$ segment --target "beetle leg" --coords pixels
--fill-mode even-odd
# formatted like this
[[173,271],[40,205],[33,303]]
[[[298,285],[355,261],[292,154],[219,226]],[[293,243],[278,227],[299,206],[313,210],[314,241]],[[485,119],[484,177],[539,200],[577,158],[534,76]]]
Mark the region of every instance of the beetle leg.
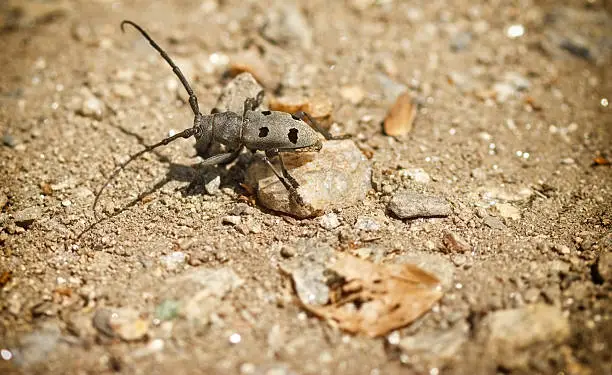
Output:
[[324,136],[326,140],[338,140],[350,138],[350,135],[346,135],[336,136],[332,135],[327,129],[321,127],[319,123],[311,116],[307,113],[303,111],[297,111],[293,115],[306,123]]
[[[290,183],[287,180],[284,176],[279,173],[271,162],[267,155],[263,157],[263,159],[271,169],[277,177],[281,183],[282,183],[289,193],[290,197],[291,197],[300,205],[305,205],[303,200],[297,191],[297,187],[295,187]],[[293,181],[297,183],[292,177]]]
[[199,166],[208,166],[220,164],[226,164],[232,161],[237,157],[241,150],[241,147],[236,150],[231,152],[219,154],[210,157],[206,159],[199,163]]
[[284,162],[280,153],[278,149],[274,149],[266,151],[266,157],[267,155],[270,159],[271,158],[277,155],[280,162],[281,172],[284,178],[286,178],[293,187],[297,189],[299,186],[299,184],[295,178],[290,175],[284,164]]

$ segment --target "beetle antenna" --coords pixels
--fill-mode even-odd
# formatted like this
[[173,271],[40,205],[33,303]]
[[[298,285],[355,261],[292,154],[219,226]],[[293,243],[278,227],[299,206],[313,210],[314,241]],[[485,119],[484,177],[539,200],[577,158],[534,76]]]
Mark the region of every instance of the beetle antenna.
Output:
[[97,193],[95,197],[94,202],[92,208],[94,212],[94,217],[96,214],[96,207],[98,202],[101,195],[104,190],[117,175],[130,163],[134,160],[146,153],[150,152],[157,148],[168,144],[180,138],[184,138],[186,139],[196,134],[197,128],[193,127],[184,130],[181,132],[170,137],[166,138],[155,144],[146,147],[142,150],[130,156],[128,160],[120,164],[115,170],[109,177]]
[[134,22],[127,20],[121,21],[121,29],[124,33],[124,25],[128,24],[136,28],[151,45],[163,58],[171,67],[176,75],[178,77],[189,96],[189,103],[192,110],[195,116],[199,116],[200,114],[197,98],[188,82],[179,68],[161,47],[149,36],[147,32]]

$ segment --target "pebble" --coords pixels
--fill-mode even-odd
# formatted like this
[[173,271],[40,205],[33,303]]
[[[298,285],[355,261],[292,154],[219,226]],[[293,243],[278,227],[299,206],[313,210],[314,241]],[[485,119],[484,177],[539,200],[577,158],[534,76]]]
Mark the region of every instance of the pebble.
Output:
[[[161,287],[161,291],[157,293],[159,299],[173,301],[165,308],[170,315],[177,314],[196,327],[205,327],[210,323],[223,324],[222,319],[216,314],[220,311],[228,312],[233,309],[230,302],[223,299],[230,292],[241,286],[244,282],[230,267],[216,269],[200,268],[185,272],[167,280]],[[172,312],[174,303],[176,303],[177,311]]]
[[17,145],[17,143],[15,139],[12,135],[8,133],[4,133],[2,139],[3,144],[6,146],[13,148]]
[[70,200],[66,199],[61,201],[61,205],[64,207],[69,207],[73,204],[72,203]]
[[222,223],[231,225],[236,226],[240,224],[241,224],[241,217],[239,216],[231,215],[227,215],[222,218]]
[[133,90],[129,85],[122,83],[118,83],[113,86],[112,90],[114,94],[122,98],[133,98],[135,95]]
[[450,43],[450,47],[453,52],[460,52],[465,50],[469,47],[472,40],[472,36],[470,32],[457,32],[453,37]]
[[442,367],[453,361],[461,359],[460,352],[461,348],[468,340],[469,326],[464,322],[459,322],[451,329],[440,331],[423,332],[412,336],[405,337],[400,340],[398,345],[403,353],[429,367]]
[[19,346],[12,351],[15,363],[21,366],[28,366],[46,361],[48,358],[48,354],[54,350],[61,338],[61,330],[57,323],[53,322],[46,322],[43,326],[36,330],[23,336],[19,341]]
[[507,228],[506,227],[504,223],[497,217],[496,217],[488,215],[483,218],[483,223],[490,228],[499,230],[503,230]]
[[97,310],[93,318],[93,326],[100,332],[109,337],[118,337],[125,341],[136,341],[145,337],[149,329],[150,324],[149,320],[144,318],[139,312],[126,306],[125,308],[113,309],[102,308]]
[[25,229],[26,229],[42,216],[42,209],[37,206],[32,206],[27,208],[26,208],[17,212],[13,214],[13,218],[16,225]]
[[383,126],[384,133],[389,136],[398,136],[406,134],[412,130],[417,111],[417,105],[413,101],[411,96],[408,92],[404,92],[397,97],[396,101],[390,109],[384,121]]
[[612,281],[612,252],[604,249],[597,259],[594,269],[595,273],[594,277],[596,282],[600,283]]
[[370,217],[366,216],[362,216],[358,218],[354,226],[354,228],[358,230],[369,231],[378,231],[381,227],[381,225],[374,219]]
[[176,300],[172,299],[165,299],[156,307],[155,312],[155,318],[164,321],[168,321],[173,319],[178,316],[179,309],[181,304]]
[[309,25],[307,20],[294,2],[277,2],[273,8],[266,10],[267,21],[262,34],[268,39],[280,45],[288,47],[298,47],[307,50],[311,49],[313,44],[313,32]]
[[324,229],[328,230],[332,230],[336,228],[341,225],[341,224],[338,217],[335,213],[328,213],[320,217],[319,221],[319,225]]
[[205,190],[208,194],[213,195],[217,194],[218,193],[220,189],[221,179],[220,175],[216,175],[207,181],[204,185]]
[[343,99],[349,101],[352,105],[356,105],[360,104],[366,95],[365,91],[359,86],[352,85],[354,86],[345,86],[340,89],[340,94]]
[[160,257],[160,262],[164,265],[167,270],[171,271],[175,270],[181,266],[186,263],[187,257],[185,253],[179,251],[175,251],[168,255]]
[[444,217],[450,215],[452,212],[451,207],[447,200],[440,197],[425,195],[419,193],[407,191],[403,191],[395,194],[392,198],[388,205],[388,210],[401,219],[409,219],[435,217]]
[[561,310],[556,307],[543,304],[535,304],[516,309],[503,310],[490,313],[484,318],[478,330],[477,336],[484,344],[489,356],[500,366],[510,370],[515,370],[519,372],[524,372],[528,369],[530,357],[551,345],[559,345],[569,338],[570,332],[569,322]]
[[329,300],[329,288],[327,284],[327,263],[334,256],[334,251],[328,244],[319,242],[315,240],[302,240],[295,243],[296,255],[290,259],[280,264],[281,270],[292,277],[297,295],[301,302],[308,305],[325,305]]
[[508,218],[515,220],[517,220],[521,219],[521,217],[520,210],[512,205],[507,203],[499,203],[495,205],[495,206],[501,217]]
[[296,252],[295,248],[286,245],[281,248],[280,253],[283,258],[290,258],[294,256]]
[[97,120],[101,120],[103,118],[105,106],[103,102],[99,99],[92,95],[88,95],[87,97],[82,100],[81,106],[77,113],[85,117],[93,118]]
[[[300,183],[298,191],[305,205],[299,205],[289,199],[289,193],[267,165],[261,160],[256,160],[251,164],[247,173],[247,184],[258,187],[258,198],[262,205],[272,210],[286,213],[299,218],[304,218],[318,216],[331,209],[349,206],[359,203],[364,199],[371,188],[371,166],[367,159],[352,140],[325,141],[320,153],[284,154],[283,159],[292,176]],[[279,168],[277,160],[276,167]]]
[[443,244],[447,250],[451,253],[463,253],[471,251],[472,247],[469,243],[457,234],[451,231],[444,233],[442,240]]
[[412,169],[408,169],[400,171],[400,174],[405,174],[412,180],[420,184],[425,184],[430,183],[431,179],[430,175],[421,168],[410,168]]

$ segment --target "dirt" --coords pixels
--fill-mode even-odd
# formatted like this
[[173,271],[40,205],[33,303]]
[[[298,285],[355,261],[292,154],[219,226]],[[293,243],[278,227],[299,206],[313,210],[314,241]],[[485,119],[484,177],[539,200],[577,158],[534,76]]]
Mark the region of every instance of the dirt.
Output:
[[[611,369],[610,252],[612,248],[612,133],[610,61],[610,1],[543,1],[497,2],[303,1],[287,10],[271,1],[11,1],[1,3],[0,122],[4,145],[0,146],[0,245],[0,373],[240,373],[245,374],[546,373],[599,374]],[[246,155],[229,167],[198,169],[192,141],[178,141],[132,163],[101,196],[97,221],[91,208],[95,194],[115,167],[132,153],[192,124],[191,111],[172,71],[135,30],[118,27],[123,18],[138,22],[163,46],[192,81],[203,113],[209,112],[229,78],[226,57],[250,55],[242,60],[264,84],[267,95],[324,95],[332,102],[331,131],[351,134],[371,160],[374,186],[363,203],[335,210],[341,226],[324,229],[317,218],[300,220],[275,213],[258,205],[250,188],[241,184],[250,158]],[[288,276],[279,271],[278,262],[293,256],[298,238],[329,244],[338,252],[358,253],[368,247],[378,262],[391,263],[418,253],[451,265],[452,278],[439,305],[416,322],[384,339],[347,334],[301,309]],[[570,326],[569,337],[560,344],[527,347],[527,362],[509,365],[488,355],[487,341],[478,336],[488,314],[533,304],[548,304],[562,311]],[[230,268],[245,282],[222,297],[210,323],[193,326],[184,316],[162,322],[152,320],[168,281],[192,270]],[[396,339],[431,332],[445,332],[462,324],[469,328],[464,343],[446,359],[431,364],[403,352]],[[400,190],[412,190],[446,198],[454,208],[447,218],[401,220],[387,212],[387,202]],[[129,308],[151,323],[135,340],[112,337],[91,326],[92,316],[103,308]],[[411,133],[393,138],[383,134],[382,123],[399,90],[408,90],[419,107]],[[219,193],[208,196],[203,185],[210,173],[221,174]],[[355,223],[365,216],[379,223],[372,231],[355,228]],[[426,182],[409,174],[419,167],[431,178]],[[178,265],[169,267],[167,255],[178,256]],[[239,226],[226,216],[242,217]]]

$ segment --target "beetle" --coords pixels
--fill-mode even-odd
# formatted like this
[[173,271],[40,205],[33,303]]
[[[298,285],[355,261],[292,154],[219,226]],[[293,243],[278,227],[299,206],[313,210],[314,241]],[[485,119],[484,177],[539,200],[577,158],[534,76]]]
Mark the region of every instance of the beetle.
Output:
[[[170,66],[188,94],[190,107],[194,115],[193,126],[151,145],[132,155],[124,162],[119,165],[106,181],[96,195],[93,206],[94,213],[98,201],[103,191],[118,174],[122,170],[131,162],[144,154],[181,138],[195,138],[200,150],[206,150],[215,143],[225,145],[225,152],[210,156],[201,162],[200,166],[206,166],[230,163],[237,158],[244,147],[252,151],[263,151],[265,155],[263,159],[288,191],[291,199],[301,205],[305,204],[297,191],[299,184],[289,173],[284,164],[280,153],[291,152],[318,152],[322,147],[321,134],[326,139],[344,139],[349,136],[333,136],[319,125],[308,113],[301,111],[292,114],[278,111],[258,111],[257,108],[262,104],[264,96],[263,90],[258,93],[255,98],[245,98],[242,114],[230,111],[213,113],[205,116],[200,112],[197,97],[180,69],[167,54],[148,34],[142,27],[132,21],[124,20],[121,24],[121,31],[127,25],[134,27],[162,57]],[[270,162],[272,157],[279,157],[280,171]]]

